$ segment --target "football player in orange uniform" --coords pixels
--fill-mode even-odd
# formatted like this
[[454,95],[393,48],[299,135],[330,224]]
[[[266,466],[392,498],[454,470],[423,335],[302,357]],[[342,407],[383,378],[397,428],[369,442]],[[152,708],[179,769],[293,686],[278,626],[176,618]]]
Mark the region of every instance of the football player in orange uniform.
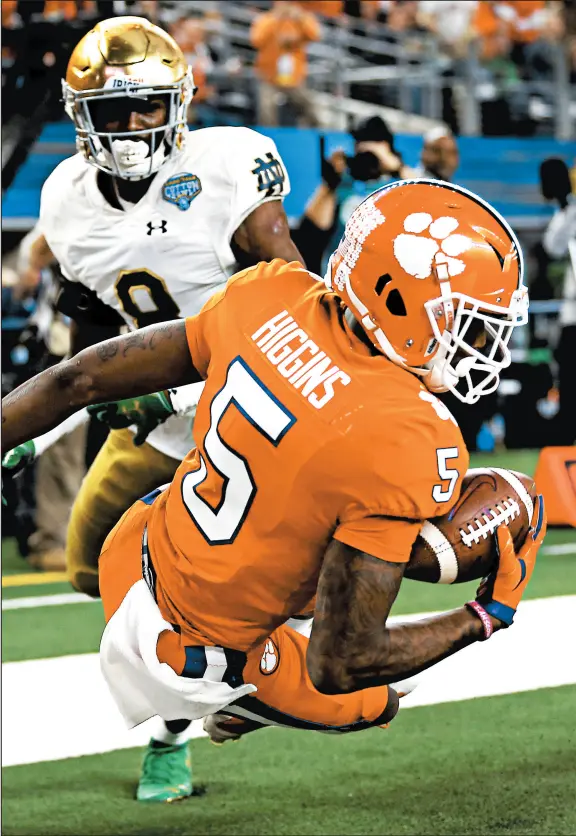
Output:
[[[107,538],[100,557],[100,586],[107,623],[101,646],[102,671],[127,722],[134,725],[150,716],[198,718],[222,711],[245,720],[346,729],[383,722],[396,712],[397,696],[389,684],[412,675],[512,622],[545,531],[544,505],[537,501],[531,536],[516,556],[507,528],[499,528],[500,566],[477,600],[429,621],[386,627],[386,619],[398,591],[412,545],[425,519],[448,512],[458,496],[469,458],[456,422],[431,392],[451,390],[468,404],[496,388],[500,370],[510,363],[508,344],[513,328],[526,322],[528,303],[518,242],[508,225],[488,204],[462,188],[437,181],[416,180],[391,184],[369,196],[352,215],[323,285],[298,264],[277,260],[240,272],[193,317],[157,325],[100,344],[36,377],[3,399],[4,445],[9,448],[50,428],[83,406],[207,380],[194,424],[197,445],[183,461],[172,482],[134,503]],[[315,618],[309,642],[283,625],[309,606],[316,592]],[[275,653],[289,673],[282,685],[272,686]]]

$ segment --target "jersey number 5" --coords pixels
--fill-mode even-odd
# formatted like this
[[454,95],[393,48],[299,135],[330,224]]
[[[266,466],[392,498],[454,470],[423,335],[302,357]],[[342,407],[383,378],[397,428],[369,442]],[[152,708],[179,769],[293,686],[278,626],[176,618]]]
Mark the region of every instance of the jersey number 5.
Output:
[[164,280],[144,268],[135,270],[121,271],[114,288],[126,314],[133,319],[137,328],[141,328],[153,324],[179,318],[180,314],[179,307],[169,294],[165,285]]
[[449,501],[452,496],[459,477],[459,473],[457,469],[447,467],[448,460],[457,458],[459,454],[458,447],[450,447],[446,448],[439,448],[436,450],[437,456],[438,474],[442,480],[450,480],[446,490],[441,483],[433,486],[432,495],[434,501],[439,503]]
[[[215,396],[210,406],[210,427],[204,439],[204,450],[206,458],[200,453],[201,468],[185,475],[182,481],[182,495],[183,501],[195,524],[208,542],[212,544],[228,544],[234,541],[250,509],[257,490],[248,462],[241,454],[228,446],[219,434],[219,424],[229,407],[234,404],[241,414],[273,445],[277,446],[297,419],[282,405],[238,356],[228,367],[225,385]],[[213,468],[223,480],[221,499],[215,509],[197,493],[197,488],[206,480],[209,467]]]

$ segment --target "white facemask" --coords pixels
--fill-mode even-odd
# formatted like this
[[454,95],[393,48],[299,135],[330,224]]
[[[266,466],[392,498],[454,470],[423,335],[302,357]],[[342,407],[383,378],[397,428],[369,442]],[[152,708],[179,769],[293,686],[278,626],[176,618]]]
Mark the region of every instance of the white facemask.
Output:
[[[514,292],[509,308],[486,304],[481,306],[478,300],[460,293],[451,294],[455,313],[452,329],[440,334],[434,311],[444,300],[438,299],[427,302],[425,306],[439,347],[434,359],[427,364],[428,371],[418,370],[427,388],[434,392],[451,391],[459,400],[470,404],[474,403],[482,396],[495,391],[498,386],[500,372],[511,364],[511,356],[508,344],[514,328],[527,323],[528,315],[528,293],[523,287]],[[488,339],[488,348],[480,350],[466,342],[466,335],[471,325],[476,319],[481,321]]]

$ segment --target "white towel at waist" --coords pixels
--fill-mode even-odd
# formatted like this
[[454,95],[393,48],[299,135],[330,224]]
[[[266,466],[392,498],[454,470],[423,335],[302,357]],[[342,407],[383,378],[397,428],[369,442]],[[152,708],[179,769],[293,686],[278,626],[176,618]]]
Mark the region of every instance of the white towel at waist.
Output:
[[100,662],[104,677],[120,711],[129,727],[133,727],[156,715],[166,720],[188,719],[195,720],[222,709],[237,699],[257,690],[254,685],[247,684],[234,688],[221,680],[226,670],[225,654],[221,648],[206,648],[208,667],[203,678],[196,679],[179,676],[169,665],[158,660],[156,650],[158,637],[162,631],[174,629],[164,619],[144,580],[140,580],[131,588],[105,628],[100,645]]

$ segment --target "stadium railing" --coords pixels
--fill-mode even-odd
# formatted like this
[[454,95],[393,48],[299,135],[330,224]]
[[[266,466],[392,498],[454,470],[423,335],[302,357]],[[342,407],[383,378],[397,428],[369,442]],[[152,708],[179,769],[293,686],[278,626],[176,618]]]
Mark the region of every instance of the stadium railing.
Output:
[[[453,59],[446,53],[437,37],[429,32],[416,31],[394,32],[382,23],[344,16],[334,19],[323,19],[325,38],[308,46],[309,70],[307,83],[310,89],[331,94],[338,99],[363,98],[373,103],[393,106],[406,113],[416,113],[434,120],[442,119],[444,90],[450,90],[458,116],[460,131],[463,135],[478,136],[482,131],[482,104],[503,97],[509,99],[512,110],[522,109],[522,115],[559,139],[570,139],[576,117],[576,92],[570,85],[567,45],[561,41],[549,51],[552,75],[536,79],[520,79],[501,90],[478,59],[477,44],[471,40],[467,55],[461,59]],[[240,77],[251,78],[255,54],[250,42],[250,26],[258,12],[256,6],[264,10],[269,4],[252,2],[249,7],[234,0],[214,4],[222,17],[219,38],[223,57],[238,56],[244,65]],[[202,16],[205,9],[204,0],[188,0],[188,14]]]

